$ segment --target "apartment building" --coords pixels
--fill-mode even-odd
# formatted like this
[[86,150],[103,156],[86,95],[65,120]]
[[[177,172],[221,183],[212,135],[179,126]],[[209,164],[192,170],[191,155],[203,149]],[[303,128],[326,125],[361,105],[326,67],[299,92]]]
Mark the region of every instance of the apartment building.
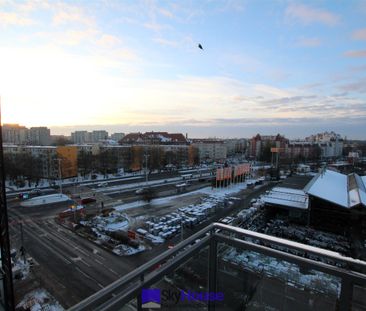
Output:
[[196,148],[197,148],[200,162],[218,162],[222,163],[226,160],[227,156],[227,147],[224,142],[223,140],[211,139],[193,139],[191,145]]
[[19,144],[26,144],[29,140],[29,130],[24,126],[22,126],[18,124],[4,124],[2,127],[2,135],[3,141],[4,143],[21,145]]
[[36,146],[46,146],[50,144],[51,140],[50,129],[46,127],[31,127],[29,130],[29,144]]

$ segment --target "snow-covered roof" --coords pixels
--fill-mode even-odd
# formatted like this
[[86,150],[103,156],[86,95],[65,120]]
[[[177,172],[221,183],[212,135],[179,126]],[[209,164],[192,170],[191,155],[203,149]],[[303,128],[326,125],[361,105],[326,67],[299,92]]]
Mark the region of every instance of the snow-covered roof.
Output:
[[271,204],[285,206],[291,208],[308,209],[308,201],[309,203],[308,197],[303,190],[294,189],[281,187],[275,187],[268,193],[261,198],[262,201],[268,204]]
[[283,187],[273,187],[271,191],[286,193],[293,194],[301,195],[305,195],[305,193],[304,191],[300,189],[296,189]]
[[366,188],[365,186],[366,178],[353,173],[353,174],[346,175],[330,170],[325,169],[314,177],[305,188],[304,191],[308,194],[336,204],[346,208],[351,208],[360,204],[364,205],[366,208]]

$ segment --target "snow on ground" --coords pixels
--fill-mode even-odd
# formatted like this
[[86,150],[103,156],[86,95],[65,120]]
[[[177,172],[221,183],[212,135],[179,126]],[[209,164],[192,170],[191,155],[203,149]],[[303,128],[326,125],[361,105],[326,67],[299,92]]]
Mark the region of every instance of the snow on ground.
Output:
[[[202,188],[198,190],[177,195],[167,197],[163,198],[153,199],[150,203],[151,206],[158,205],[163,205],[171,203],[173,201],[183,197],[190,196],[198,194],[204,194],[209,196],[212,201],[218,200],[222,200],[228,196],[239,192],[242,190],[246,189],[246,183],[239,184],[233,185],[226,188],[214,188],[208,187]],[[128,209],[142,207],[146,205],[146,201],[139,200],[135,202],[119,205],[113,208],[119,211],[127,210]]]
[[62,194],[52,194],[50,195],[40,196],[29,199],[24,201],[19,204],[24,207],[28,207],[42,205],[60,202],[68,201],[72,200],[66,195]]
[[346,256],[350,256],[350,246],[348,240],[344,237],[340,235],[335,234],[309,228],[294,224],[291,224],[283,220],[278,219],[274,219],[267,223],[263,233],[299,242],[305,244],[314,246],[333,251],[338,252]]
[[223,256],[223,259],[258,273],[263,273],[270,276],[283,280],[284,282],[293,284],[299,288],[306,288],[315,290],[321,293],[340,296],[341,282],[337,277],[313,270],[301,271],[298,265],[251,251],[238,251],[233,248],[229,248]]
[[108,231],[127,230],[129,226],[129,222],[128,218],[120,213],[112,212],[107,216],[96,216],[92,218],[92,219],[88,221],[84,221],[80,224],[82,224],[85,226],[91,227],[100,232],[101,235],[104,231]]
[[26,279],[29,274],[30,270],[29,262],[26,260],[24,263],[24,259],[19,257],[17,257],[13,262],[12,273],[13,271],[13,276],[14,278],[18,278],[23,280]]
[[[137,201],[132,203],[122,204],[114,207],[115,210],[106,216],[96,216],[87,221],[82,221],[81,224],[91,229],[97,237],[97,241],[104,242],[110,240],[110,237],[106,235],[106,231],[127,231],[131,225],[133,227],[133,222],[137,218],[130,218],[122,212],[128,209],[145,207],[148,204],[144,201]],[[175,202],[182,201],[182,197],[187,197],[199,195],[201,199],[199,204],[187,204],[187,208],[191,210],[208,210],[223,202],[227,197],[246,189],[246,183],[241,183],[243,184],[232,185],[226,188],[218,189],[213,189],[210,187],[203,188],[195,191],[172,196],[168,197],[155,199],[150,202],[150,206],[159,206],[170,205],[175,206]],[[137,252],[134,248],[132,251],[128,245],[121,245],[114,249],[114,253],[120,253],[124,255],[129,255]],[[149,234],[144,237],[154,244],[159,244],[164,243],[165,239],[157,235]],[[144,222],[144,217],[140,218],[140,222]],[[138,251],[138,252],[146,250],[142,247]],[[180,225],[176,224],[174,225],[180,228]],[[175,233],[180,232],[177,229]]]
[[106,242],[111,240],[111,236],[110,238],[109,236],[102,233],[98,230],[95,228],[91,228],[91,229],[93,232],[97,237],[96,243],[99,244],[103,243],[101,242]]
[[[91,180],[90,183],[84,183],[81,185],[86,186],[91,186],[98,187],[98,183],[97,185],[96,182],[101,181],[109,183],[109,179],[97,179],[95,180]],[[124,177],[123,180],[131,180],[140,179],[142,175],[137,175],[139,176]],[[111,187],[104,187],[103,190],[104,192],[106,189],[110,189],[118,186],[113,186]]]
[[148,234],[145,235],[145,238],[150,241],[154,244],[156,245],[157,244],[161,244],[165,242],[165,240],[159,236],[153,235],[148,233]]
[[[168,178],[163,180],[161,179],[153,180],[146,182],[141,182],[119,185],[107,187],[103,187],[103,189],[96,189],[96,192],[104,192],[108,191],[109,194],[118,193],[122,192],[121,191],[121,190],[125,190],[132,189],[140,187],[150,187],[148,186],[163,184],[168,185],[174,183],[174,185],[177,181],[182,180],[182,177],[175,177],[171,178]],[[127,179],[134,179],[139,178],[141,177],[131,177]]]
[[120,256],[129,256],[142,252],[146,250],[146,248],[144,245],[140,245],[136,248],[123,244],[118,244],[112,251],[112,252]]
[[[204,221],[209,217],[216,212],[216,208],[222,208],[227,205],[233,204],[233,201],[226,201],[234,194],[246,188],[246,184],[244,183],[226,188],[218,189],[212,189],[208,187],[187,193],[159,199],[153,200],[152,205],[175,207],[174,211],[170,208],[166,209],[164,214],[159,216],[155,215],[151,215],[150,219],[145,222],[145,227],[152,237],[157,237],[159,236],[164,239],[167,239],[181,232],[181,227],[192,227]],[[199,197],[199,203],[196,202],[192,204],[184,203],[183,197],[188,196],[192,197],[198,195]],[[157,239],[152,239],[154,244],[158,243]]]
[[[62,185],[73,184],[76,182],[86,182],[90,181],[92,185],[96,181],[108,181],[109,179],[122,178],[139,178],[144,175],[143,172],[137,172],[135,173],[121,173],[116,175],[112,174],[102,175],[104,174],[89,174],[84,177],[79,175],[78,177],[63,179],[62,181]],[[24,187],[19,187],[12,181],[7,180],[5,183],[7,188],[12,191],[21,191],[28,190],[39,187],[42,188],[46,187],[50,187],[53,185],[51,184],[58,185],[60,180],[55,180],[54,182],[50,182],[50,180],[46,179],[42,179],[37,183],[34,182],[29,184],[27,180]],[[94,179],[90,176],[96,175],[96,178]]]
[[85,208],[84,207],[83,205],[77,205],[76,207],[72,208],[72,207],[67,209],[63,211],[62,212],[62,213],[73,212],[77,210],[81,210]]
[[22,310],[39,311],[43,310],[52,311],[63,311],[64,309],[56,300],[53,296],[52,296],[44,289],[36,289],[26,295],[22,300],[16,307],[16,310]]

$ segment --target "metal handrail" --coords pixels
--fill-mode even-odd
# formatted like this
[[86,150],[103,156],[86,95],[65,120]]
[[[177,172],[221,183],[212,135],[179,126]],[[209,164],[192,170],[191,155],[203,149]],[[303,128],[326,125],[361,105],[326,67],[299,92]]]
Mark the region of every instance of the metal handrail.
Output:
[[89,305],[92,305],[98,302],[103,295],[109,295],[116,291],[120,288],[126,285],[140,276],[145,274],[145,272],[149,271],[157,265],[162,262],[172,257],[180,251],[185,248],[199,238],[205,235],[209,232],[213,230],[215,224],[211,224],[178,244],[173,248],[168,250],[157,256],[153,259],[139,267],[127,274],[123,277],[115,281],[106,287],[97,292],[69,309],[70,311],[75,310],[84,310],[83,308]]
[[[282,255],[277,257],[287,258],[291,261],[296,260],[315,269],[333,271],[338,276],[342,275],[349,280],[354,278],[356,282],[366,283],[366,275],[350,270],[355,268],[359,271],[366,271],[366,262],[364,261],[344,256],[338,253],[307,245],[235,227],[214,222],[178,244],[173,248],[168,250],[92,295],[69,309],[70,311],[93,310],[97,310],[99,305],[101,310],[115,310],[116,304],[121,305],[131,300],[131,297],[136,297],[142,288],[151,284],[151,280],[158,280],[181,264],[182,260],[199,252],[210,240],[223,241],[230,241],[239,246],[250,245],[248,244],[257,245],[254,243],[240,243],[237,236],[253,239],[262,243],[256,247],[259,252],[270,249],[269,253]],[[304,252],[306,254],[312,254],[317,256],[334,260],[346,266],[348,270],[335,266],[331,266],[322,262],[313,260],[290,254],[286,252],[273,249],[267,245],[271,246],[275,245]],[[225,239],[223,239],[222,231],[226,231],[235,235],[235,238],[225,235]],[[152,269],[161,262],[165,262],[162,268],[152,271]],[[195,241],[201,238],[203,241],[197,243]],[[196,244],[191,247],[187,247],[193,243]],[[204,239],[202,237],[208,237]]]
[[304,244],[297,242],[260,233],[228,225],[217,223],[213,223],[214,227],[222,229],[245,237],[250,238],[256,239],[261,241],[297,250],[306,253],[328,258],[345,264],[350,267],[356,268],[362,270],[366,270],[366,262],[361,260],[341,255],[341,254],[333,251],[327,250],[317,247]]

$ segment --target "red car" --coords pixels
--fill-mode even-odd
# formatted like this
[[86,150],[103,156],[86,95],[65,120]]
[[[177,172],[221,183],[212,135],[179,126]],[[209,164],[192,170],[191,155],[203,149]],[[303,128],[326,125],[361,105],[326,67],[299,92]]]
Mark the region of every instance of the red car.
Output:
[[90,197],[86,198],[81,199],[81,202],[79,203],[84,204],[92,203],[98,201],[94,198]]

